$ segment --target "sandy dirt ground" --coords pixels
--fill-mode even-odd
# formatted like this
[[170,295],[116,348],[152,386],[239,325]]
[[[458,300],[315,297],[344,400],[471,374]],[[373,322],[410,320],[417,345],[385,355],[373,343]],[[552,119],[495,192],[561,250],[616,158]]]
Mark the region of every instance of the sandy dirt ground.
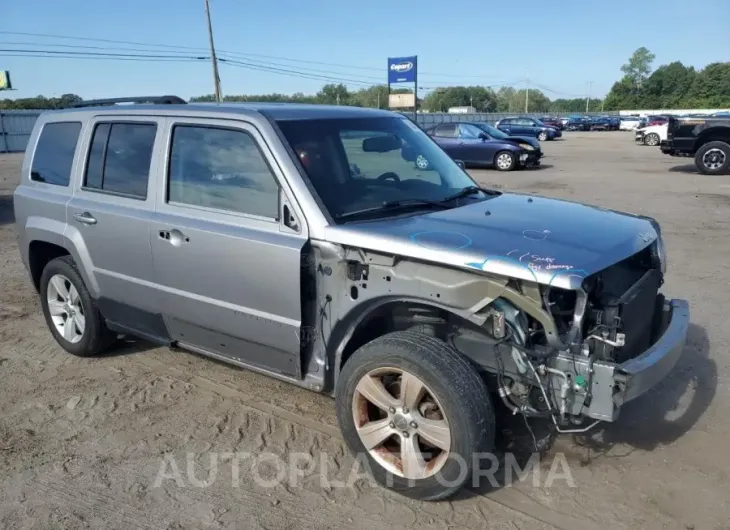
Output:
[[[655,216],[663,225],[670,263],[664,293],[691,301],[692,321],[687,347],[675,371],[657,388],[625,408],[619,421],[584,437],[562,436],[541,463],[542,474],[536,483],[533,474],[499,488],[470,488],[450,502],[423,503],[405,499],[360,479],[349,488],[336,485],[352,476],[353,462],[339,437],[331,399],[191,354],[129,341],[101,358],[79,359],[65,353],[51,338],[16,247],[11,195],[18,181],[21,155],[0,155],[0,528],[259,528],[263,529],[418,528],[654,528],[709,529],[730,528],[729,404],[730,327],[727,323],[730,294],[730,179],[697,175],[688,160],[663,157],[658,149],[634,145],[631,133],[567,133],[561,141],[546,142],[544,168],[501,175],[493,171],[474,171],[481,182],[506,189],[559,197]],[[234,480],[234,458],[225,453],[268,454],[293,467],[292,455],[304,455],[301,473],[277,482],[274,465],[240,466],[239,480]],[[549,485],[545,472],[560,458],[569,465],[570,480],[558,477]]]

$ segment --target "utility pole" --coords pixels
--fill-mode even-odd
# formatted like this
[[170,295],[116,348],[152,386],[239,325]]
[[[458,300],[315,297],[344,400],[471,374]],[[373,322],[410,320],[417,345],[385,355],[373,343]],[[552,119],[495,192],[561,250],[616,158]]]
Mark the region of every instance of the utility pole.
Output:
[[588,113],[589,109],[589,104],[590,96],[592,85],[592,81],[589,81],[588,86],[588,94],[586,100],[586,113]]
[[377,107],[378,109],[382,108],[380,106],[380,92],[378,92],[377,95]]
[[336,103],[339,107],[340,103],[340,96],[339,91],[336,95]]
[[528,112],[529,104],[529,89],[530,91],[529,84],[530,83],[529,76],[529,72],[526,81],[526,85],[525,106],[525,114],[529,113]]
[[209,5],[209,0],[205,0],[205,7],[207,19],[208,32],[209,36],[210,49],[213,72],[214,84],[215,98],[217,102],[221,102],[221,94],[220,79],[218,69],[218,64],[215,51]]

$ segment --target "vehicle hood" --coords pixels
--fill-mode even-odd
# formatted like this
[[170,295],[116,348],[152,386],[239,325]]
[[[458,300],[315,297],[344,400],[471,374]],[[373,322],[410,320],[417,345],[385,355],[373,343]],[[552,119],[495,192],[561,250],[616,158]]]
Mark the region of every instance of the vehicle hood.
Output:
[[651,133],[653,132],[661,135],[665,133],[668,127],[666,123],[664,124],[648,126],[638,129],[645,134]]
[[533,137],[513,136],[509,136],[506,138],[500,140],[503,141],[507,141],[519,144],[527,144],[531,146],[536,150],[541,150],[540,142]]
[[483,142],[491,147],[495,147],[498,149],[504,149],[509,150],[515,152],[520,152],[527,151],[516,142],[508,139],[491,139],[487,140]]
[[652,244],[659,237],[658,225],[649,218],[567,201],[519,194],[503,194],[497,197],[448,210],[331,226],[325,229],[326,241],[353,247],[511,277],[567,289],[578,289],[584,278],[630,256]]

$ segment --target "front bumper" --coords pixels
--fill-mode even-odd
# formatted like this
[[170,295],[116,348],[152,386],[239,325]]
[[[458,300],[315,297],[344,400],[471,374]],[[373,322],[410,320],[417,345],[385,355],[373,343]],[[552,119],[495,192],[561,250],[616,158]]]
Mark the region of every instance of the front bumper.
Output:
[[591,367],[589,359],[573,357],[570,352],[561,352],[555,360],[555,366],[560,370],[582,376],[587,381],[591,381],[591,387],[584,392],[575,392],[570,395],[566,410],[571,414],[582,415],[598,420],[613,422],[617,419],[622,405],[642,395],[654,387],[668,375],[681,357],[686,341],[690,318],[689,304],[683,300],[676,299],[665,302],[661,313],[655,317],[659,319],[660,333],[658,339],[647,350],[635,357],[620,364],[597,360]]
[[519,160],[521,166],[526,167],[536,167],[540,165],[540,160],[542,156],[542,153],[529,152],[520,156]]

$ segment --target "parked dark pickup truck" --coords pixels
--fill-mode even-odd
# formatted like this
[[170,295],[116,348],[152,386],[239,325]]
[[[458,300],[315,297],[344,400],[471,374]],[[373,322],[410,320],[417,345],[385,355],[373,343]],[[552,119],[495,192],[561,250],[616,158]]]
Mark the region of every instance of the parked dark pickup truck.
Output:
[[730,174],[730,117],[706,117],[702,118],[692,117],[682,118],[670,117],[668,123],[667,140],[661,142],[660,148],[663,153],[674,156],[694,157],[696,167],[701,173],[714,175],[721,174]]

